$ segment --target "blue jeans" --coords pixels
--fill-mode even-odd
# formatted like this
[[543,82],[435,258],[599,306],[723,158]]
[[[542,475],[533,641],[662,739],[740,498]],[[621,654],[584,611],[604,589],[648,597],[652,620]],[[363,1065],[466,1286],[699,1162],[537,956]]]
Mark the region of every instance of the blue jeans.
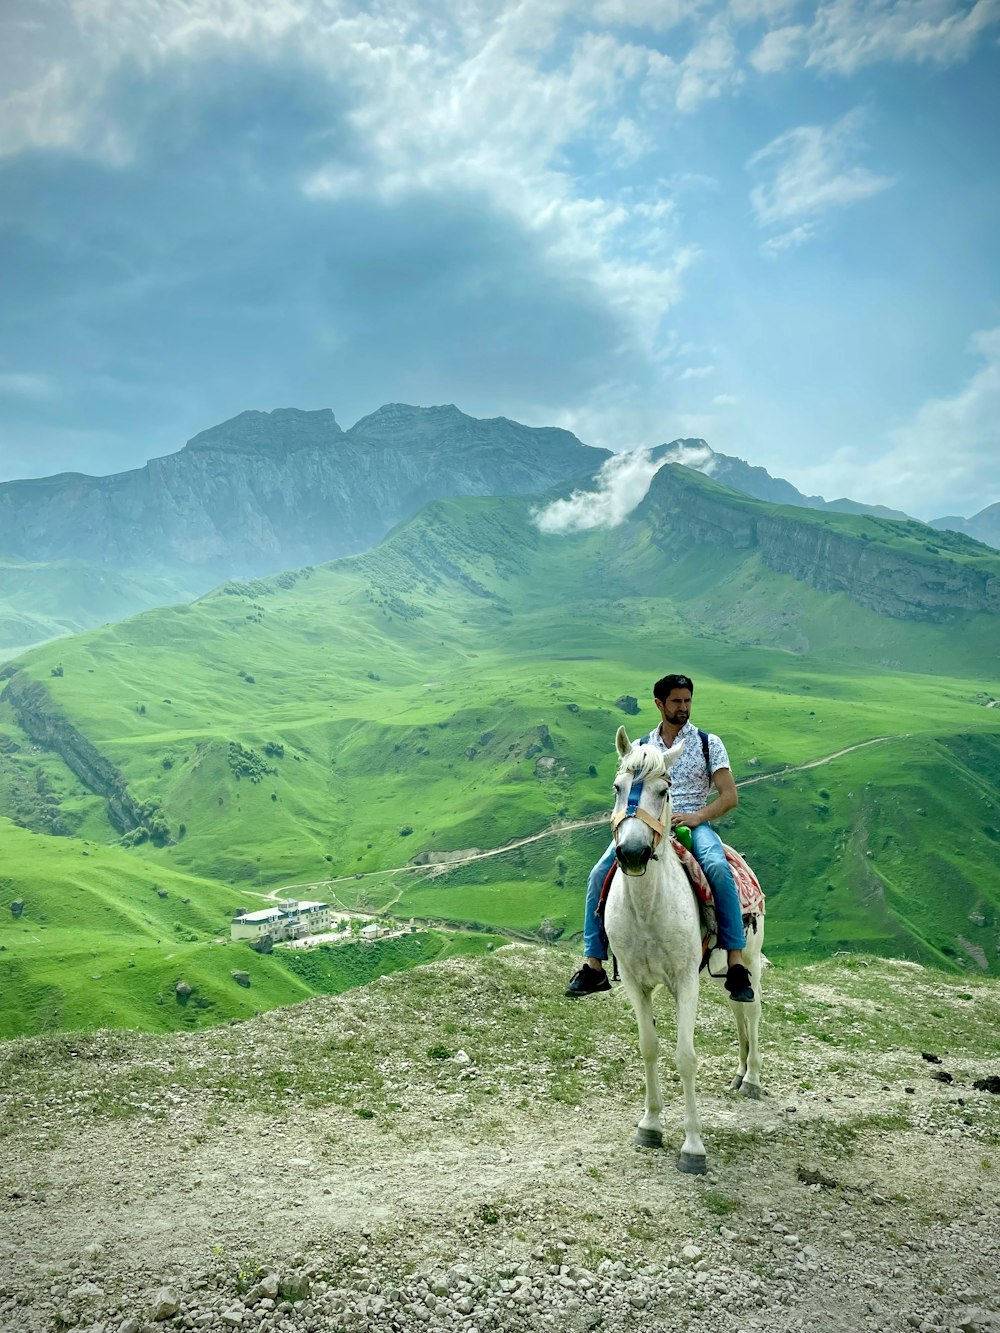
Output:
[[[728,949],[743,949],[746,941],[737,889],[719,837],[710,824],[705,823],[692,828],[692,852],[705,873],[713,890],[717,918],[719,946]],[[615,845],[613,841],[591,871],[588,881],[583,938],[584,956],[604,960],[608,958],[608,941],[601,921],[596,914],[603,884],[615,858]]]

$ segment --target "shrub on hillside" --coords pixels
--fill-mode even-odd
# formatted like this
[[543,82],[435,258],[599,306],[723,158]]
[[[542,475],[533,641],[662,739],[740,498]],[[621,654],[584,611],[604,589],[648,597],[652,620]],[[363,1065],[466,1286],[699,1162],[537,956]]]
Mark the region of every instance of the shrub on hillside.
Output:
[[277,770],[267,764],[263,758],[255,751],[242,745],[238,742],[230,742],[228,749],[228,761],[230,769],[237,779],[245,777],[254,783],[259,783],[265,775],[276,775]]

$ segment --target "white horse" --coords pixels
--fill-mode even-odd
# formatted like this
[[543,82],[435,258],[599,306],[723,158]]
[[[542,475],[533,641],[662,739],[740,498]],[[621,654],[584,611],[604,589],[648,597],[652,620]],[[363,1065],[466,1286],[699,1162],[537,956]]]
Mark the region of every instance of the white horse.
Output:
[[[621,726],[615,740],[621,762],[615,780],[616,802],[612,819],[618,863],[605,908],[605,928],[638,1022],[640,1051],[645,1065],[645,1114],[637,1125],[636,1146],[662,1148],[662,1098],[658,1075],[659,1044],[652,1011],[652,994],[661,983],[669,989],[676,1004],[676,1065],[683,1086],[685,1139],[676,1165],[681,1171],[702,1175],[707,1169],[696,1095],[696,1060],[694,1033],[699,993],[699,970],[702,958],[702,937],[698,904],[680,860],[670,846],[671,807],[669,771],[682,752],[683,741],[664,752],[654,745],[632,745]],[[752,978],[754,1001],[732,1004],[739,1038],[739,1067],[729,1087],[755,1100],[761,1096],[759,1039],[762,921],[759,917],[754,931],[749,931],[743,958]],[[633,785],[641,782],[641,793],[630,809],[629,798]]]

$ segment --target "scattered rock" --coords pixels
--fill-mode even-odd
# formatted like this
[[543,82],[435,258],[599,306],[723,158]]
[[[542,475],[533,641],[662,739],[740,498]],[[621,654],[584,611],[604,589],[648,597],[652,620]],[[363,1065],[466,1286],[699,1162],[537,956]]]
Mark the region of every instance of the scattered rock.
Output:
[[70,1299],[83,1300],[92,1300],[105,1296],[104,1290],[93,1282],[87,1281],[69,1292]]
[[266,1275],[246,1293],[245,1302],[249,1307],[265,1300],[274,1301],[279,1292],[279,1280],[276,1274],[272,1273]]
[[231,974],[232,979],[239,985],[245,988],[249,988],[251,984],[250,974],[242,970],[233,970]]
[[993,1075],[982,1079],[974,1080],[972,1087],[977,1090],[991,1092],[989,1093],[1000,1094],[1000,1076]]
[[179,980],[175,986],[175,991],[177,996],[182,999],[188,998],[194,991],[194,987],[184,980]]
[[307,1273],[301,1272],[291,1274],[279,1281],[279,1289],[281,1296],[287,1301],[295,1302],[308,1299],[311,1288],[310,1278]]
[[817,1166],[809,1166],[799,1165],[797,1169],[797,1177],[800,1182],[809,1185],[816,1185],[826,1188],[836,1188],[838,1184],[837,1180],[825,1173]]
[[20,918],[25,908],[25,902],[21,899],[15,899],[10,904],[10,911],[15,919]]
[[180,1307],[180,1301],[179,1296],[175,1289],[168,1287],[164,1287],[155,1295],[151,1314],[151,1318],[155,1323],[169,1318],[176,1314]]
[[930,1063],[937,1064],[941,1064],[942,1062],[941,1057],[935,1054],[927,1052],[922,1052],[922,1059]]
[[639,705],[636,697],[629,695],[622,695],[617,698],[614,705],[627,714],[633,716],[639,714]]

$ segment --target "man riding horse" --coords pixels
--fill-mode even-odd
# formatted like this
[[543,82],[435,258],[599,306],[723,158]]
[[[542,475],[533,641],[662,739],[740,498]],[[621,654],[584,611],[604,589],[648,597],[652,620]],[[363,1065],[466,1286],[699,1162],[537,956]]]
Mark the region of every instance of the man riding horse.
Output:
[[[653,687],[654,702],[662,720],[658,728],[638,742],[666,750],[682,739],[685,749],[671,772],[672,826],[685,825],[691,830],[691,851],[708,878],[715,901],[719,946],[727,950],[728,964],[725,986],[732,1001],[752,1003],[754,996],[750,975],[744,964],[742,952],[746,942],[736,885],[719,836],[710,824],[738,806],[738,794],[725,747],[718,736],[697,730],[690,721],[694,684],[688,676],[673,673],[658,680]],[[608,958],[608,942],[598,910],[604,883],[615,861],[614,840],[589,875],[584,924],[584,963],[573,977],[565,993],[573,998],[611,989],[603,964]],[[709,804],[710,787],[714,786],[717,794]]]

